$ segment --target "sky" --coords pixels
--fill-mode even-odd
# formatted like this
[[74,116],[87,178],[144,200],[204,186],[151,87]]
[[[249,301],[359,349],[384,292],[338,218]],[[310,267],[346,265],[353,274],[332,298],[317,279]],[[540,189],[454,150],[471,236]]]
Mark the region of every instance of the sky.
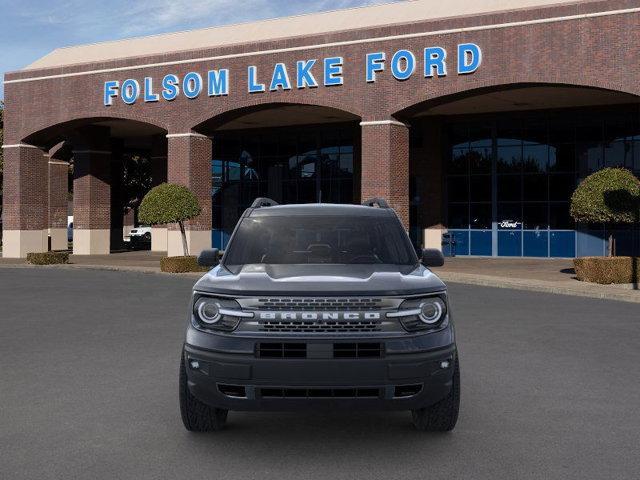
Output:
[[[161,33],[186,30],[292,15],[383,3],[387,3],[392,0],[112,0],[108,2],[95,0],[0,0],[0,75],[23,68],[56,48]],[[4,88],[0,83],[0,99],[4,99]]]

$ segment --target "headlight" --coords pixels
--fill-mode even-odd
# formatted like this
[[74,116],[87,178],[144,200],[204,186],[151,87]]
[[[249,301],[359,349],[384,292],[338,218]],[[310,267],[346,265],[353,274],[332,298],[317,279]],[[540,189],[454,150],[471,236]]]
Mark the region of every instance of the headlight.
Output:
[[208,325],[212,325],[219,321],[222,317],[220,314],[220,304],[213,299],[208,298],[204,297],[199,300],[196,304],[196,311],[198,315],[200,321]]
[[237,327],[242,317],[253,317],[253,313],[247,312],[243,312],[240,306],[236,301],[232,299],[212,297],[196,294],[192,314],[192,322],[194,326],[200,329],[231,331]]
[[428,325],[433,325],[438,323],[441,319],[445,311],[445,307],[444,302],[437,297],[433,297],[435,298],[430,298],[424,301],[419,305],[420,311],[419,317],[421,321]]
[[440,328],[444,326],[448,320],[447,311],[446,296],[445,292],[434,296],[404,300],[396,312],[390,312],[385,315],[389,318],[397,318],[407,331],[414,331]]

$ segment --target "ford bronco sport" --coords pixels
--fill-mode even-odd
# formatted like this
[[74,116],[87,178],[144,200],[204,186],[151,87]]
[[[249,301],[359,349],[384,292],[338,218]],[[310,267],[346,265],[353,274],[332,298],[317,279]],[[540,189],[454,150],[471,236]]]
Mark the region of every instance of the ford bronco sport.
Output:
[[373,199],[362,206],[325,204],[281,205],[260,197],[243,214],[220,261],[217,249],[201,252],[199,264],[214,267],[194,285],[179,375],[180,408],[184,426],[191,431],[220,430],[225,424],[228,411],[263,411],[330,408],[371,408],[411,411],[414,425],[420,430],[451,431],[457,422],[460,394],[459,362],[445,284],[426,267],[442,265],[444,260],[439,250],[423,250],[419,258],[395,212],[381,199]]

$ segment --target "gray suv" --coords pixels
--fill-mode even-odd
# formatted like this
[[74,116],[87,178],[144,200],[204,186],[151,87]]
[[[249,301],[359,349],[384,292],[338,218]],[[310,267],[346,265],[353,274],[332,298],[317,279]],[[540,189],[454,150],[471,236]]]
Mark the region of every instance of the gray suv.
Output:
[[228,411],[282,411],[298,409],[378,409],[411,411],[414,425],[420,430],[451,431],[458,418],[460,391],[459,363],[446,285],[426,267],[443,265],[443,255],[435,249],[416,252],[395,212],[381,199],[374,199],[361,206],[324,204],[282,205],[260,197],[242,214],[221,260],[216,249],[204,251],[199,258],[199,264],[214,267],[194,285],[179,375],[180,416],[189,431],[217,431],[225,425]]

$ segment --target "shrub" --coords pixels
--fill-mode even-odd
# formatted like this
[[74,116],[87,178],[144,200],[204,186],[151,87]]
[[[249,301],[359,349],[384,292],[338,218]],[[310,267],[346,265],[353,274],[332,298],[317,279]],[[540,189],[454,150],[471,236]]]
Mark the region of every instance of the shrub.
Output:
[[172,257],[165,257],[160,260],[160,267],[162,272],[175,273],[200,272],[205,272],[209,270],[208,268],[198,265],[196,256],[176,256]]
[[574,266],[578,280],[603,284],[635,283],[640,281],[640,258],[636,257],[583,257],[574,259]]
[[183,253],[188,256],[188,248],[184,226],[184,222],[200,215],[201,211],[197,198],[188,188],[181,185],[171,184],[164,184],[156,186],[146,194],[141,203],[138,216],[139,220],[143,223],[151,225],[160,225],[172,223],[178,223],[182,235]]
[[69,252],[64,252],[48,251],[50,252],[34,253],[27,253],[27,262],[34,265],[42,265],[63,264],[67,264],[69,259]]
[[638,209],[640,205],[640,180],[633,175],[630,171],[623,168],[606,168],[590,175],[582,181],[571,197],[571,215],[577,222],[594,223],[633,223],[637,221]]

